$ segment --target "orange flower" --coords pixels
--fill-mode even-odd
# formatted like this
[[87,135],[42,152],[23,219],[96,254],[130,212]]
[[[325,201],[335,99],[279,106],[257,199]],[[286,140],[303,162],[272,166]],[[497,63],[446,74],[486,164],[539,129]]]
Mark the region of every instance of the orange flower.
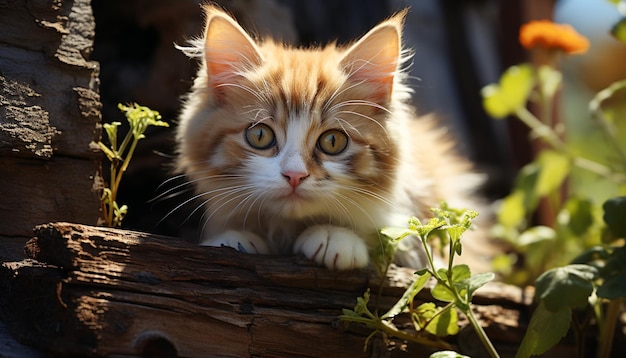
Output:
[[539,47],[543,48],[560,50],[568,54],[576,54],[586,52],[589,46],[589,42],[587,38],[578,33],[573,27],[565,24],[558,24],[548,20],[540,20],[538,21],[531,21],[523,25],[520,29],[520,42],[525,48],[530,49]]

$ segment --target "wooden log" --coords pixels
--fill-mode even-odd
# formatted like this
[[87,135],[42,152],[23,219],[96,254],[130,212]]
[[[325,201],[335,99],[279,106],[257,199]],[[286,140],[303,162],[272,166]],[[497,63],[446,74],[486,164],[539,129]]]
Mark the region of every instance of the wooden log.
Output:
[[[231,249],[201,247],[176,239],[143,233],[65,223],[57,223],[36,227],[36,237],[25,246],[28,260],[4,263],[0,272],[0,283],[7,293],[0,301],[0,313],[14,335],[23,341],[54,354],[73,355],[144,355],[158,347],[159,352],[188,357],[225,356],[301,357],[428,356],[434,349],[376,337],[367,351],[363,350],[366,336],[371,332],[358,325],[345,326],[337,319],[343,308],[351,308],[367,288],[371,288],[374,302],[379,287],[381,294],[376,304],[382,313],[396,302],[413,279],[413,270],[393,266],[381,286],[381,278],[367,271],[335,272],[316,266],[302,258],[242,254]],[[485,321],[489,333],[503,351],[512,350],[522,337],[529,301],[528,292],[515,287],[495,283],[480,290],[475,302],[479,305],[476,310]],[[470,330],[446,342],[478,358],[482,348],[472,343],[476,340]],[[425,290],[418,296],[420,300],[433,300]]]

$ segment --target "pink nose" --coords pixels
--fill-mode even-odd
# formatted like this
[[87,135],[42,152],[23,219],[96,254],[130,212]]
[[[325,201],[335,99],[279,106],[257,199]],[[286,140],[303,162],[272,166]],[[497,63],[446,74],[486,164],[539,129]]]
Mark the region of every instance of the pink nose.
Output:
[[281,174],[286,178],[289,183],[291,187],[295,189],[305,178],[309,176],[309,173],[299,172],[288,171]]

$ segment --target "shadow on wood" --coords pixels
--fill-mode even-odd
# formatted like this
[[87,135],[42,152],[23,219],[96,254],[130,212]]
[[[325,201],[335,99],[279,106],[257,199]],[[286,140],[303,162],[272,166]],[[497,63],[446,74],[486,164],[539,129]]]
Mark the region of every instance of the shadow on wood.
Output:
[[[382,287],[378,305],[382,312],[393,305],[412,281],[413,270],[392,266],[382,286],[379,278],[367,271],[335,272],[319,267],[301,258],[241,254],[229,248],[199,247],[177,239],[135,232],[64,223],[37,226],[36,235],[25,247],[28,260],[4,263],[0,272],[0,281],[5,292],[1,304],[2,317],[17,338],[54,354],[73,355],[150,355],[156,348],[157,356],[312,357],[417,356],[427,356],[434,350],[376,337],[364,353],[364,341],[370,331],[357,325],[345,326],[338,318],[342,308],[351,308],[368,287],[375,293]],[[487,326],[487,331],[502,353],[512,352],[521,339],[528,313],[528,297],[522,289],[494,283],[481,289],[475,298],[476,311]],[[482,355],[470,326],[448,341],[457,349],[475,357]],[[424,290],[418,300],[433,300]]]

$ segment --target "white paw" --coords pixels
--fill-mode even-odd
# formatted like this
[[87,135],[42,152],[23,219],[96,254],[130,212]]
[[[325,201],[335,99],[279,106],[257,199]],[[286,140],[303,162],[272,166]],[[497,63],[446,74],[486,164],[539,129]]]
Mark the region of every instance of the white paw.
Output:
[[345,270],[365,267],[369,261],[369,255],[367,246],[362,239],[349,229],[328,225],[322,226],[313,226],[301,233],[294,244],[294,253],[302,253],[311,260],[330,269],[339,270]]
[[253,254],[271,254],[269,248],[263,239],[259,236],[253,233],[245,231],[241,231],[229,230],[207,239],[199,244],[203,246],[212,246],[219,247],[224,246],[233,248],[241,252]]

